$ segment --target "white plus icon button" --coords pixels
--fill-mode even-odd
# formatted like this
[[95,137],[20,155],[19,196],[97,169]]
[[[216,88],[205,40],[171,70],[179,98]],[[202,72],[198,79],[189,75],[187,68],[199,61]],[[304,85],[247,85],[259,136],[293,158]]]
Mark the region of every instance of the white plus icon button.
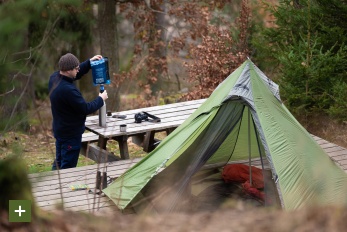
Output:
[[21,217],[21,213],[26,211],[21,209],[21,205],[20,205],[18,210],[13,211],[19,213],[19,217]]

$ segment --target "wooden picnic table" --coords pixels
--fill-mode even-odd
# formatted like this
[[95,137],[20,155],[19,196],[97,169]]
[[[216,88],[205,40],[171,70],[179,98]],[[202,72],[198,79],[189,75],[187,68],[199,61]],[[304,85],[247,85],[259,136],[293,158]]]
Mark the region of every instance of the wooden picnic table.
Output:
[[[87,156],[99,163],[109,162],[118,160],[115,156],[106,150],[107,141],[110,139],[117,141],[119,145],[121,159],[129,159],[128,142],[128,138],[132,136],[132,142],[142,147],[145,152],[151,152],[155,147],[155,143],[158,142],[155,138],[155,133],[165,131],[167,135],[184,122],[206,99],[201,99],[189,101],[156,106],[136,109],[118,112],[112,112],[112,116],[106,116],[106,127],[99,126],[99,116],[97,115],[87,117],[85,125],[87,130],[93,134],[87,133],[83,135],[85,139],[81,142],[85,144],[94,140],[86,138],[95,138],[96,134],[98,137],[98,141],[97,145],[91,144],[87,147]],[[135,114],[143,111],[160,118],[160,122],[143,121],[140,123],[136,123],[134,118]],[[120,131],[120,125],[126,124],[126,132]],[[119,116],[126,116],[125,119],[112,117],[116,115]]]

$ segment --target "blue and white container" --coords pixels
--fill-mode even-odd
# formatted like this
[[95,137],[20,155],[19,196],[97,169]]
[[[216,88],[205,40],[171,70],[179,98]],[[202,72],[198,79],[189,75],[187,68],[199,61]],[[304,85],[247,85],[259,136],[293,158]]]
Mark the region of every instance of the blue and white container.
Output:
[[93,79],[93,83],[95,86],[99,85],[103,85],[105,84],[109,85],[111,83],[110,80],[108,65],[108,59],[107,57],[103,57],[103,58],[99,60],[95,60],[90,62],[91,66]]

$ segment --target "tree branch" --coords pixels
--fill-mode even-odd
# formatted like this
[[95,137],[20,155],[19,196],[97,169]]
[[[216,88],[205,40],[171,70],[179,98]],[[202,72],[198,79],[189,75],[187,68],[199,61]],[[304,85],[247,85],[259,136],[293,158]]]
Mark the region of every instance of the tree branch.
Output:
[[13,92],[15,90],[14,85],[13,86],[12,90],[8,91],[4,93],[0,94],[0,97],[2,97]]

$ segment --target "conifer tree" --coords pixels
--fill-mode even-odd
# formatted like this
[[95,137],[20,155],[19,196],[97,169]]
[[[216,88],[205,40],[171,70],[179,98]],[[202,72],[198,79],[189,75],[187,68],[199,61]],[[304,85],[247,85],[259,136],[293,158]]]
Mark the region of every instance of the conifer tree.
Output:
[[275,17],[275,26],[263,29],[258,37],[254,37],[253,44],[256,48],[255,60],[269,72],[276,70],[272,75],[280,85],[282,98],[286,101],[286,105],[296,114],[308,114],[314,112],[324,112],[336,118],[346,120],[347,100],[347,36],[346,38],[347,27],[345,23],[347,19],[347,5],[345,0],[298,0],[294,1],[288,0],[280,0],[279,5],[275,7],[268,5],[268,8]]

